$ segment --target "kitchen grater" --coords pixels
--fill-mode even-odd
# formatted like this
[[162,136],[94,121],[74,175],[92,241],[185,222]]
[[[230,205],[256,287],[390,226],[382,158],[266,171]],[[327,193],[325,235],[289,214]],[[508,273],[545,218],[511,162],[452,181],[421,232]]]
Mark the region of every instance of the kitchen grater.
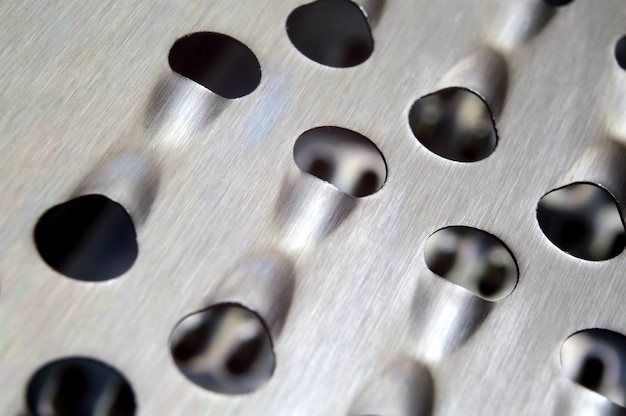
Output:
[[16,2],[0,3],[2,168],[0,216],[0,408],[4,414],[189,415],[618,415],[626,405],[626,321],[624,317],[624,202],[626,195],[626,8],[621,0],[536,1],[532,0],[447,1],[397,0],[210,1]]

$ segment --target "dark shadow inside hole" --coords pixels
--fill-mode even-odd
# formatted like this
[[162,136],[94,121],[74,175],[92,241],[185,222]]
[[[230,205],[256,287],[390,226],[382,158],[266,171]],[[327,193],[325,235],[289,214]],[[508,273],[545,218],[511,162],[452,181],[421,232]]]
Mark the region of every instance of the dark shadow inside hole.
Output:
[[27,384],[26,398],[29,414],[39,416],[81,416],[88,415],[131,416],[135,414],[136,408],[135,396],[129,383],[118,371],[100,362],[85,358],[69,358],[52,362],[38,369]]
[[53,407],[55,414],[59,415],[64,414],[79,414],[86,411],[86,406],[88,409],[88,403],[84,403],[88,392],[88,377],[84,370],[75,365],[70,365],[61,373],[59,385],[56,395],[53,401]]
[[260,65],[255,55],[246,45],[231,37],[223,34],[211,32],[196,32],[177,40],[172,47],[169,54],[169,64],[173,71],[202,85],[211,91],[225,98],[232,99],[242,97],[251,93],[257,88],[261,80],[261,70]]
[[573,0],[543,0],[543,2],[551,6],[555,7],[559,7],[567,5],[573,2]]
[[439,276],[447,276],[452,269],[456,260],[456,251],[451,251],[441,250],[435,252],[428,260],[428,267],[431,271]]
[[198,326],[187,331],[183,336],[172,348],[172,354],[177,361],[186,362],[202,352],[208,340],[210,339],[212,327],[210,325],[208,328],[204,325],[198,325]]
[[230,373],[236,376],[240,376],[246,374],[258,360],[258,357],[263,348],[263,340],[261,336],[256,336],[251,339],[244,342],[240,345],[237,348],[228,359],[226,366]]
[[135,400],[133,391],[127,383],[123,383],[119,388],[118,393],[115,398],[110,412],[110,416],[121,416],[128,415],[128,409],[131,409],[135,407]]
[[110,280],[121,275],[130,269],[137,257],[138,251],[135,228],[131,217],[121,205],[101,195],[86,195],[71,200],[51,208],[42,215],[36,225],[34,235],[36,246],[41,256],[48,265],[60,273],[77,280],[95,282]]
[[341,68],[352,67],[360,64],[367,60],[373,51],[373,40],[367,19],[359,7],[350,0],[319,0],[299,7],[290,14],[287,21],[287,34],[293,45],[304,55],[314,61],[327,66]]
[[361,175],[358,181],[355,186],[353,193],[354,196],[361,197],[373,194],[378,190],[380,181],[378,176],[374,171],[368,170]]
[[621,233],[613,237],[613,241],[608,251],[610,256],[614,257],[618,255],[623,251],[626,246],[626,233]]
[[604,373],[604,365],[601,359],[591,356],[586,359],[576,380],[580,384],[592,390],[597,390],[601,385]]
[[[563,235],[559,238],[564,242],[563,247],[567,250],[576,250],[576,247],[588,241],[592,236],[591,224],[582,217],[576,217],[572,216],[570,217],[564,217],[562,222],[560,225],[560,230]],[[545,219],[545,214],[541,216]]]
[[624,70],[626,70],[626,35],[617,41],[615,48],[615,57],[616,61],[620,67]]
[[318,178],[328,182],[332,182],[333,177],[335,168],[332,162],[321,159],[316,159],[311,165],[309,172],[310,173]]
[[[189,361],[204,351],[217,330],[220,323],[228,312],[228,308],[218,307],[214,307],[205,312],[190,317],[185,321],[191,321],[192,325],[184,330],[183,334],[177,342],[173,344],[172,354],[176,361],[184,362]],[[193,318],[197,318],[197,322],[192,322]]]
[[420,143],[432,152],[447,159],[462,162],[475,162],[486,158],[495,150],[497,142],[497,135],[491,111],[484,100],[476,94],[463,88],[453,87],[444,89],[423,97],[416,101],[409,112],[409,122],[411,130]]
[[498,265],[488,264],[482,278],[479,283],[478,288],[480,292],[483,296],[490,297],[496,295],[500,291],[501,291],[506,279],[507,270],[504,266]]

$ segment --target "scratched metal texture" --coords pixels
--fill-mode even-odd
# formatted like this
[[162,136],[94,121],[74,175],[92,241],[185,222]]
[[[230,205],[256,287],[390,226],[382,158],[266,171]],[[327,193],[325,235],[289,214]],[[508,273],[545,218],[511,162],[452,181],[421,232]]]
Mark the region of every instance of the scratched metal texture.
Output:
[[[414,405],[436,415],[618,414],[621,410],[599,395],[571,382],[561,370],[559,355],[562,343],[577,330],[599,327],[626,334],[626,254],[601,263],[579,260],[557,249],[543,236],[534,216],[537,203],[543,194],[580,176],[607,183],[622,202],[626,178],[608,162],[585,162],[590,147],[605,149],[626,138],[626,73],[614,63],[613,45],[626,31],[626,8],[623,0],[577,0],[547,16],[517,1],[389,0],[373,19],[374,54],[362,65],[345,69],[327,68],[306,58],[289,42],[284,25],[291,10],[307,1],[231,0],[138,1],[8,0],[0,2],[0,282],[0,412],[5,415],[23,414],[25,386],[35,370],[51,360],[76,355],[96,358],[120,370],[133,386],[140,415],[341,415],[369,406],[375,395],[360,394],[372,386],[386,392],[384,373],[395,364],[414,370],[409,397],[398,399],[397,415]],[[168,351],[171,332],[182,317],[222,299],[222,286],[237,268],[258,257],[286,259],[295,268],[292,297],[250,279],[231,286],[228,296],[246,301],[271,304],[283,326],[273,338],[277,367],[273,376],[259,391],[243,396],[225,396],[196,387],[179,372]],[[107,283],[76,282],[55,272],[40,259],[32,239],[33,227],[46,209],[85,191],[106,193],[129,209],[138,231],[139,257],[129,272]],[[494,110],[499,139],[494,154],[476,163],[454,163],[430,152],[413,137],[408,122],[408,109],[417,98],[452,84],[478,90]],[[520,276],[513,294],[486,307],[469,293],[429,272],[422,251],[428,235],[447,225],[467,225],[488,231],[505,242],[517,260]],[[296,168],[292,154],[294,142],[302,132],[325,124],[349,128],[371,139],[384,155],[389,170],[385,186],[372,196],[354,200]],[[255,53],[262,67],[262,83],[253,93],[240,99],[225,101],[171,73],[166,56],[175,39],[195,31],[217,31],[239,39]]]

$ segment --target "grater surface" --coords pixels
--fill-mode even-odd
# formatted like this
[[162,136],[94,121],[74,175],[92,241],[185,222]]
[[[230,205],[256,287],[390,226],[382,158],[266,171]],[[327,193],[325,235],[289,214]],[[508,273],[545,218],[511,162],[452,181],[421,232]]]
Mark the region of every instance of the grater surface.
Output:
[[[624,253],[602,261],[589,261],[565,253],[547,239],[537,221],[537,203],[549,192],[575,182],[598,184],[610,190],[619,204],[626,199],[626,72],[616,60],[614,48],[626,31],[626,8],[622,0],[578,0],[553,10],[528,0],[359,2],[369,15],[374,51],[363,63],[345,67],[322,66],[296,49],[285,28],[291,12],[309,1],[54,1],[11,0],[0,3],[0,79],[4,80],[0,100],[0,188],[3,192],[0,210],[0,407],[5,415],[26,415],[25,391],[34,373],[45,364],[67,357],[92,357],[118,370],[132,387],[139,415],[330,415],[421,412],[436,415],[622,414],[615,402],[569,380],[561,362],[561,347],[572,334],[597,327],[626,335]],[[211,391],[191,382],[175,364],[169,347],[173,332],[182,319],[215,303],[239,303],[257,312],[271,333],[276,365],[270,378],[252,393],[237,395]],[[127,273],[103,283],[71,280],[43,262],[34,242],[33,230],[45,211],[73,197],[102,193],[127,208],[137,232],[138,257]],[[482,160],[462,163],[434,154],[413,135],[408,116],[416,100],[447,87],[467,88],[487,102],[497,129],[497,146]],[[432,273],[424,259],[425,243],[434,232],[449,226],[471,227],[487,232],[506,245],[515,262],[518,279],[509,295],[490,302]],[[385,184],[367,196],[355,198],[301,170],[294,161],[294,144],[303,133],[326,125],[349,129],[371,141],[384,157]],[[243,43],[257,58],[262,74],[258,88],[236,99],[225,99],[172,72],[167,58],[176,39],[203,30],[225,34]],[[384,408],[390,396],[397,407]]]

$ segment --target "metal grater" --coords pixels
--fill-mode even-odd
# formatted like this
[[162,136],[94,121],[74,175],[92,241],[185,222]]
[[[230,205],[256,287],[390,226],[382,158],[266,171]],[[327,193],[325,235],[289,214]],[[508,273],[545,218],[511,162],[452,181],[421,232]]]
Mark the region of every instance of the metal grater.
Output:
[[[521,415],[614,415],[626,413],[626,333],[623,237],[626,189],[626,40],[626,6],[623,1],[458,0],[182,1],[7,1],[0,2],[0,133],[0,190],[0,407],[3,415]],[[72,227],[108,206],[89,238],[113,234],[120,238],[85,248],[93,257],[63,255]],[[419,123],[442,119],[441,108],[460,125],[445,124],[445,132]],[[482,115],[483,124],[466,120]]]

